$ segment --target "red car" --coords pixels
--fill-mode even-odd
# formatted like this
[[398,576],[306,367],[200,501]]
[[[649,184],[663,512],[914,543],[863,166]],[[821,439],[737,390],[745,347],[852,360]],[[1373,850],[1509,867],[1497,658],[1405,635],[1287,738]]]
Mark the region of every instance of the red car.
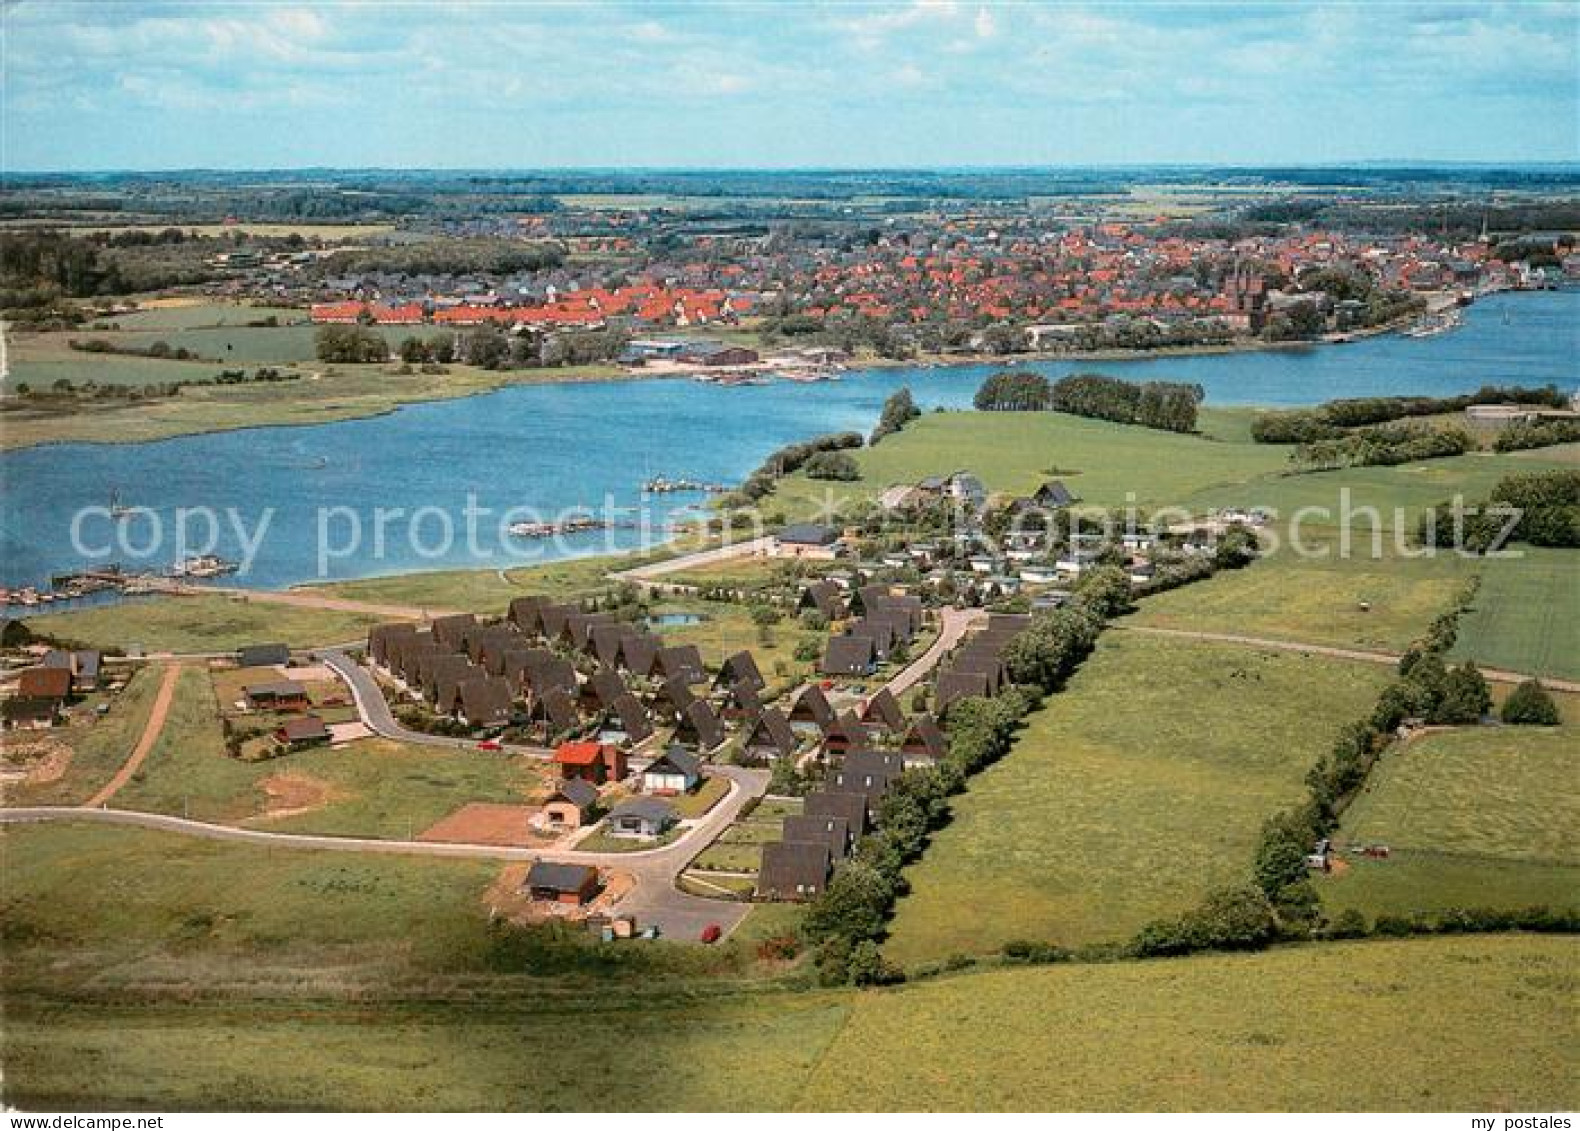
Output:
[[478,745],[478,750],[495,752],[503,750],[503,743],[498,739],[488,739],[481,741]]
[[717,924],[710,924],[703,931],[701,935],[701,941],[705,944],[711,944],[719,940],[722,935],[722,928]]

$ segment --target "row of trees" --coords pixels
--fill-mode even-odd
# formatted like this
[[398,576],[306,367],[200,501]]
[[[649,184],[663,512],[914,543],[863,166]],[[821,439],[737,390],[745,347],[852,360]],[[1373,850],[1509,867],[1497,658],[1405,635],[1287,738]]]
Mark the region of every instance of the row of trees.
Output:
[[1201,385],[1157,381],[1138,383],[1100,374],[1086,373],[1070,375],[1053,384],[1050,391],[1050,406],[1053,410],[1081,416],[1176,432],[1195,431],[1198,407],[1205,397]]
[[969,776],[1008,753],[1021,720],[1043,693],[1056,691],[1090,652],[1104,624],[1107,597],[1093,595],[1085,581],[1070,606],[1037,614],[1029,627],[1012,641],[1006,659],[1016,685],[993,699],[971,698],[953,705],[948,717],[949,749],[936,766],[908,770],[891,783],[878,808],[876,831],[860,840],[851,857],[839,866],[825,891],[809,907],[801,932],[815,946],[819,974],[828,983],[880,984],[903,979],[903,972],[883,959],[880,946],[894,902],[904,890],[903,868],[921,855],[931,834],[949,819],[949,798],[963,789]]
[[865,439],[858,432],[843,432],[821,435],[807,441],[787,445],[773,452],[745,481],[740,487],[720,501],[725,507],[737,507],[757,502],[771,493],[779,479],[800,469],[820,453],[845,451],[862,447]]
[[1015,370],[998,372],[986,378],[974,397],[974,406],[981,411],[1053,411],[1176,432],[1195,431],[1198,408],[1205,395],[1201,385],[1159,381],[1139,383],[1097,373],[1073,374],[1052,382],[1037,372]]
[[1497,452],[1505,452],[1538,448],[1580,441],[1580,420],[1569,418],[1563,419],[1520,421],[1511,423],[1500,432],[1492,445]]
[[1464,508],[1456,503],[1443,503],[1422,515],[1417,536],[1423,545],[1482,553],[1500,549],[1508,543],[1523,542],[1539,546],[1580,548],[1580,471],[1566,469],[1509,476],[1497,482],[1487,499]]
[[1339,399],[1323,403],[1313,408],[1261,413],[1254,419],[1251,430],[1252,438],[1258,443],[1309,443],[1317,440],[1337,438],[1347,429],[1396,421],[1412,417],[1434,416],[1460,412],[1474,405],[1512,403],[1561,408],[1568,402],[1556,385],[1549,384],[1541,387],[1483,386],[1475,392],[1454,397],[1395,396]]
[[1344,433],[1335,438],[1299,444],[1291,454],[1291,461],[1312,470],[1322,470],[1358,466],[1391,466],[1416,461],[1464,454],[1477,446],[1474,437],[1463,428],[1439,428],[1417,423],[1396,423],[1375,426]]

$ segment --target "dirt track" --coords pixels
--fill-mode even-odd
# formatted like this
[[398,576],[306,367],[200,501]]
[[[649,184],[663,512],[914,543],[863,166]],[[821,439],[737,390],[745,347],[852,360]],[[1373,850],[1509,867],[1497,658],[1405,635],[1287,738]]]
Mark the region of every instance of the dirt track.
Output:
[[172,664],[167,667],[142,734],[128,759],[112,778],[96,793],[81,805],[85,808],[99,808],[105,805],[133,776],[152,749],[162,731],[172,703],[176,685],[184,669],[184,665]]

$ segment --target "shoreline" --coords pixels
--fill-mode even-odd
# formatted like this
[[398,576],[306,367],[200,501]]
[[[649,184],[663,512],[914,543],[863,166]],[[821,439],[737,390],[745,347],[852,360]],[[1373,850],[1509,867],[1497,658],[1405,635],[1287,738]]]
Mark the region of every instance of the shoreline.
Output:
[[[210,422],[189,428],[177,428],[161,435],[125,439],[73,437],[46,438],[17,443],[7,440],[7,412],[0,410],[0,458],[7,453],[77,444],[116,446],[159,442],[183,437],[270,428],[306,427],[388,416],[410,405],[427,404],[495,393],[517,387],[689,379],[718,372],[703,365],[675,366],[653,371],[637,367],[577,366],[585,372],[558,370],[494,370],[502,379],[452,391],[438,388],[410,397],[395,395],[385,403],[365,407],[329,404],[322,419],[294,420],[290,416],[297,403],[283,402],[278,420],[242,421],[232,424]],[[1400,319],[1386,325],[1355,332],[1341,342],[1330,337],[1309,341],[1269,342],[1254,340],[1149,349],[1110,349],[1083,351],[1031,351],[1012,354],[927,354],[908,359],[894,359],[875,356],[854,358],[844,372],[849,375],[905,368],[954,369],[985,367],[1017,368],[1023,365],[1090,362],[1126,362],[1284,352],[1297,353],[1396,333],[1415,319]],[[122,403],[83,414],[60,413],[62,420],[78,416],[91,417],[96,411],[139,410],[144,406]]]

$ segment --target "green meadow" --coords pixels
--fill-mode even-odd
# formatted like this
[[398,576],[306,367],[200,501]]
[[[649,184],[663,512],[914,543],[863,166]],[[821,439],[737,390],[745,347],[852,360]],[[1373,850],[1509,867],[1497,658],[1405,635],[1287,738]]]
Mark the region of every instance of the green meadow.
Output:
[[1569,680],[1580,680],[1580,550],[1514,546],[1519,558],[1487,558],[1476,561],[1483,582],[1471,609],[1461,618],[1459,636],[1451,657],[1472,659],[1486,666]]
[[[1482,566],[1480,561],[1448,553],[1426,558],[1399,551],[1391,535],[1380,543],[1381,555],[1374,557],[1371,540],[1356,538],[1347,552],[1336,532],[1313,534],[1306,546],[1321,552],[1310,556],[1283,545],[1246,569],[1221,572],[1204,581],[1148,597],[1124,623],[1184,630],[1218,632],[1364,649],[1401,651],[1420,637]],[[1498,599],[1485,594],[1478,605]]]
[[906,966],[995,950],[1012,939],[1039,939],[1068,946],[1127,939],[1149,921],[1179,915],[1213,888],[1247,880],[1262,820],[1302,797],[1304,773],[1327,749],[1338,727],[1368,712],[1389,671],[1375,665],[1110,631],[1066,687],[1031,715],[1008,756],[972,778],[965,793],[953,801],[953,818],[933,839],[922,859],[905,873],[911,889],[899,902],[885,954]]
[[[1053,413],[982,413],[965,411],[925,414],[877,446],[854,453],[863,475],[857,483],[822,482],[798,474],[785,478],[772,498],[792,514],[812,513],[830,489],[837,498],[874,498],[887,486],[963,469],[975,472],[993,493],[1028,494],[1047,478],[1060,478],[1087,504],[1106,507],[1151,507],[1181,503],[1187,496],[1213,488],[1234,490],[1286,467],[1288,448],[1252,444],[1241,439],[1250,410],[1212,409],[1202,412],[1202,435],[1183,435]],[[1215,439],[1216,431],[1237,439]]]
[[[244,822],[272,830],[407,839],[470,801],[524,803],[543,785],[541,765],[491,752],[447,747],[410,746],[381,739],[363,739],[340,748],[316,747],[253,763],[229,756],[224,745],[219,712],[208,671],[193,666],[182,674],[163,733],[137,773],[115,798],[114,806],[228,823]],[[277,818],[265,787],[282,778],[291,789]],[[240,727],[254,726],[242,715],[234,721]]]
[[1387,860],[1346,856],[1347,867],[1321,880],[1320,889],[1331,911],[1354,907],[1370,914],[1458,908],[1580,905],[1580,729],[1570,725],[1555,728],[1479,727],[1426,735],[1389,751],[1343,819],[1339,840],[1352,845],[1385,844],[1391,850]]
[[243,597],[208,594],[198,596],[158,597],[31,617],[26,622],[32,631],[57,639],[91,647],[141,649],[151,653],[228,651],[250,643],[282,642],[296,648],[341,643],[365,637],[368,627],[382,619],[364,614],[250,601]]

